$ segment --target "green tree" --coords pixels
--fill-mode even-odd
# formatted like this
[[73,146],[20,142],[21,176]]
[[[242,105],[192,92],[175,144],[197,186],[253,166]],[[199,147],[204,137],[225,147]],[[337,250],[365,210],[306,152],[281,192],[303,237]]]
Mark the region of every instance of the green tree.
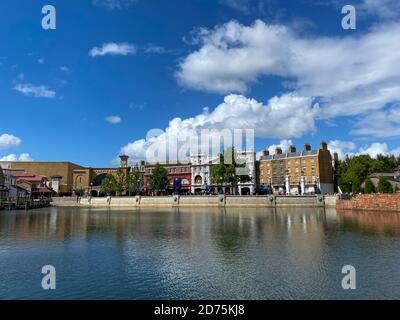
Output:
[[365,181],[364,193],[369,194],[374,193],[376,192],[375,187],[370,178],[367,178]]
[[374,159],[367,155],[361,155],[350,158],[346,158],[344,161],[340,161],[338,168],[338,183],[340,187],[343,192],[360,192],[361,184],[365,181],[367,177],[373,173],[378,173],[385,172],[386,170],[384,162],[380,160]]
[[101,192],[106,194],[109,195],[116,193],[118,188],[117,187],[117,183],[118,185],[117,179],[112,175],[108,174],[102,181],[100,186]]
[[117,172],[115,180],[116,180],[116,182],[115,186],[116,190],[115,191],[118,196],[122,195],[127,189],[127,177],[123,170],[119,169]]
[[393,193],[393,188],[389,181],[386,177],[382,176],[379,179],[378,185],[377,187],[377,191],[381,193]]
[[238,183],[242,183],[249,182],[252,180],[249,174],[246,170],[239,170],[241,171],[245,171],[245,174],[237,174],[239,168],[246,168],[246,163],[240,163],[243,161],[239,161],[238,156],[234,148],[228,148],[223,152],[225,153],[220,155],[219,163],[211,167],[210,179],[212,183],[220,185],[225,184],[232,186],[236,193],[236,190]]
[[142,174],[138,166],[135,166],[131,171],[128,176],[128,188],[127,188],[130,195],[132,194],[136,194],[142,190],[144,183],[144,179]]
[[153,190],[163,190],[167,189],[168,183],[169,185],[168,173],[166,169],[162,167],[159,163],[157,163],[149,180],[150,185]]

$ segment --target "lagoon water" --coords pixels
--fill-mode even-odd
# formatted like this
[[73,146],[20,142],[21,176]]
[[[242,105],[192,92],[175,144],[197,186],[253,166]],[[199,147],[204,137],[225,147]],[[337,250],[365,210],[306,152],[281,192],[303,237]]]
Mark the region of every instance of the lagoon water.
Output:
[[[330,210],[306,208],[274,209],[214,208],[109,210],[103,209],[48,208],[26,212],[0,211],[0,299],[357,299],[400,299],[400,215],[387,213],[341,212]],[[343,290],[341,284],[343,276],[341,270],[344,265],[353,265],[356,269],[357,290]],[[41,286],[43,265],[53,265],[56,269],[56,290],[44,291]]]

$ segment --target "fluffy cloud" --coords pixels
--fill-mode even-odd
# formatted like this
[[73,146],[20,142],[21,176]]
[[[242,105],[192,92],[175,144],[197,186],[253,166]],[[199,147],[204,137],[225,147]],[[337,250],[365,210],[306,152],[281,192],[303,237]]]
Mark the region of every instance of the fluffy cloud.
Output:
[[179,137],[183,139],[195,136],[199,136],[201,129],[207,129],[219,131],[226,129],[255,129],[255,137],[271,137],[280,138],[299,137],[306,133],[315,131],[315,117],[318,112],[318,107],[312,99],[290,94],[284,95],[270,99],[267,104],[260,103],[254,99],[249,99],[242,95],[236,95],[232,94],[225,97],[223,102],[210,112],[208,108],[205,108],[202,113],[187,119],[175,118],[171,120],[168,127],[160,134],[155,138],[141,139],[128,144],[122,148],[121,152],[125,153],[135,159],[143,158],[147,150],[152,144],[167,141],[171,138]]
[[1,158],[0,157],[0,161],[19,161],[24,162],[33,161],[33,160],[28,153],[23,153],[18,156],[15,154],[10,154]]
[[89,56],[93,57],[109,55],[123,55],[123,56],[135,54],[137,50],[135,46],[133,44],[125,43],[117,43],[111,42],[109,43],[103,43],[101,47],[94,47],[90,50],[89,55]]
[[13,135],[7,134],[3,134],[1,135],[0,136],[0,150],[3,150],[20,145],[21,141],[21,139]]
[[332,154],[337,153],[340,160],[341,159],[345,159],[347,155],[350,156],[354,155],[354,151],[355,151],[357,147],[355,143],[354,142],[337,140],[333,140],[328,143],[328,148],[331,152]]
[[39,86],[35,86],[31,84],[27,83],[23,84],[17,84],[13,89],[21,93],[26,96],[29,96],[37,98],[55,98],[56,96],[56,92],[43,85]]
[[274,144],[268,147],[268,150],[270,154],[274,154],[275,153],[275,149],[279,147],[280,148],[281,148],[283,153],[287,152],[290,146],[294,145],[295,144],[291,140],[283,139],[285,140],[281,140],[279,144]]
[[359,153],[360,154],[365,154],[369,155],[373,158],[376,158],[378,154],[386,155],[390,153],[388,146],[386,143],[382,143],[376,142],[377,143],[373,143],[369,146],[363,147],[365,148],[360,148]]
[[138,1],[136,0],[92,0],[93,5],[107,8],[112,10],[119,9],[123,9],[128,7],[136,3]]
[[114,115],[113,116],[109,116],[105,118],[106,121],[111,124],[118,124],[122,122],[122,120],[120,116]]
[[363,154],[369,155],[373,158],[376,158],[378,154],[387,155],[392,154],[396,156],[400,156],[400,148],[395,149],[391,150],[386,143],[375,142],[369,145],[363,147],[357,148],[356,144],[350,141],[333,140],[328,143],[328,148],[332,153],[338,153],[339,159],[344,159],[348,156],[362,155]]
[[400,99],[400,69],[392,67],[400,64],[400,43],[396,37],[400,32],[400,23],[391,23],[375,27],[363,35],[340,37],[318,37],[306,38],[281,25],[269,25],[257,19],[252,26],[245,26],[235,21],[230,22],[212,29],[200,29],[197,34],[197,40],[202,46],[181,61],[176,76],[179,83],[189,88],[220,93],[247,91],[250,84],[257,82],[261,76],[278,76],[294,94],[306,97],[319,97],[321,104],[320,118],[332,118],[340,116],[365,114],[367,111],[380,109],[387,104]]

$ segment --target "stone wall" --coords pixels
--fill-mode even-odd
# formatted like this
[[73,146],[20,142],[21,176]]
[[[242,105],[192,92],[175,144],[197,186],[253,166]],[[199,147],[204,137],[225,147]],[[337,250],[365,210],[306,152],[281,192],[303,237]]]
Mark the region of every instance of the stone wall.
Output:
[[195,207],[284,207],[324,207],[326,200],[327,206],[334,207],[336,203],[336,197],[312,196],[276,196],[272,195],[266,196],[180,196],[158,197],[143,197],[139,196],[133,197],[116,197],[106,198],[99,197],[85,198],[81,198],[78,204],[76,197],[64,198],[53,198],[53,205],[58,206],[81,206],[104,207]]
[[353,210],[376,211],[391,211],[400,212],[400,192],[395,194],[376,194],[356,195],[350,200],[337,200],[337,209],[346,210]]

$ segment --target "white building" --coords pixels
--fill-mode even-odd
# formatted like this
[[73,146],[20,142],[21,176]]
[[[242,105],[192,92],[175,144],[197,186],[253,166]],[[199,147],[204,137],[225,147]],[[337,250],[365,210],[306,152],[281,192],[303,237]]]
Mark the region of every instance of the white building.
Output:
[[190,159],[191,163],[191,190],[192,194],[198,194],[206,191],[210,185],[210,170],[212,164],[218,162],[218,157],[211,158],[206,154],[193,154]]
[[[191,190],[193,194],[199,194],[208,190],[216,192],[219,186],[213,185],[210,180],[211,169],[212,165],[218,164],[219,160],[219,156],[211,157],[204,153],[202,154],[197,154],[191,155],[191,175],[192,179],[191,186]],[[256,165],[255,161],[256,157],[254,151],[237,151],[237,162],[246,163],[246,168],[236,168],[240,170],[237,174],[250,175],[251,181],[244,183],[239,183],[237,192],[242,195],[251,194],[255,191],[256,181]],[[222,185],[223,189],[230,188],[230,186]]]

